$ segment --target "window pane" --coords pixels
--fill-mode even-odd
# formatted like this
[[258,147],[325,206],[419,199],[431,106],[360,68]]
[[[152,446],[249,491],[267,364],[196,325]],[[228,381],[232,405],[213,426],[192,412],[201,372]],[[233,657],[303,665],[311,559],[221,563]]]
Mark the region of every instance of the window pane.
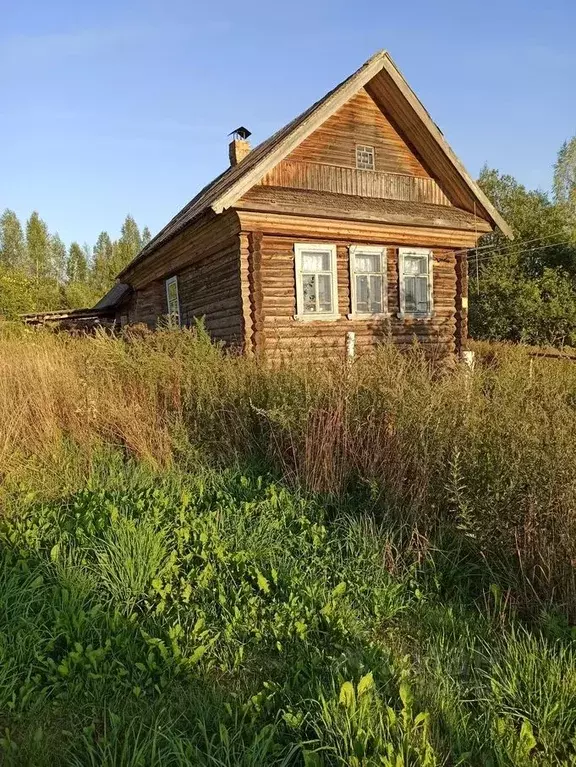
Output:
[[422,312],[428,312],[428,281],[427,276],[421,276],[416,279],[416,289],[417,311]]
[[356,255],[356,272],[368,272],[377,273],[381,271],[380,260],[380,254],[364,254],[360,253]]
[[302,253],[302,272],[309,272],[330,271],[330,252],[322,252],[306,251]]
[[303,275],[302,277],[304,313],[316,313],[316,275]]
[[331,276],[321,274],[316,276],[318,287],[318,312],[329,313],[332,311],[331,280]]
[[371,275],[369,279],[370,283],[369,298],[370,296],[370,313],[380,313],[382,310],[382,277],[378,275]]
[[168,283],[167,293],[168,299],[169,304],[174,304],[177,300],[177,286],[175,282]]
[[173,321],[179,323],[179,313],[178,290],[177,281],[174,279],[166,282],[167,313]]
[[356,278],[356,311],[360,313],[369,313],[369,277],[362,275],[358,275]]
[[416,277],[407,276],[405,279],[404,295],[405,311],[417,311],[416,294]]
[[427,274],[428,270],[428,260],[426,256],[418,256],[408,255],[404,257],[404,274],[410,275]]

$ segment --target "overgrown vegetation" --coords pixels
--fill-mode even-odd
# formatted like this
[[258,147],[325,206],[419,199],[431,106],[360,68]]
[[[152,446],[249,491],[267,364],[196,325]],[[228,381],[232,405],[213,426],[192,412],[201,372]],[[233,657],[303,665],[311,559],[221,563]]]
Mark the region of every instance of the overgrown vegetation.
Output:
[[511,226],[515,239],[511,242],[498,232],[482,237],[477,250],[469,252],[470,296],[470,332],[476,338],[562,346],[575,346],[576,294],[576,136],[560,150],[554,172],[554,194],[552,198],[545,192],[527,189],[512,177],[486,167],[480,175],[479,184]]
[[480,345],[477,369],[436,370],[417,353],[404,357],[388,346],[351,364],[313,366],[293,360],[273,371],[253,360],[221,354],[199,331],[132,331],[123,338],[54,336],[14,326],[0,337],[0,465],[3,475],[0,532],[0,744],[4,763],[22,765],[438,765],[442,764],[565,765],[576,760],[576,680],[573,631],[575,587],[573,579],[576,439],[576,366],[570,362],[530,358],[522,349]]

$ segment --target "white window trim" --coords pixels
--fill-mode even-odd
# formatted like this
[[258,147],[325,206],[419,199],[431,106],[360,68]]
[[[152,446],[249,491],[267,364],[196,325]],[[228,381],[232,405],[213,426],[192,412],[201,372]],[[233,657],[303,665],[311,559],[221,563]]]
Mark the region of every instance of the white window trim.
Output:
[[[433,251],[430,249],[403,247],[398,251],[398,271],[399,293],[399,302],[400,310],[396,316],[400,319],[410,318],[427,319],[431,319],[434,313],[433,296]],[[427,312],[421,312],[405,311],[404,261],[404,257],[408,255],[428,256],[428,304],[429,308]]]
[[[388,309],[388,290],[387,267],[387,248],[379,246],[355,244],[349,247],[349,269],[351,308],[351,313],[347,315],[349,319],[387,318],[389,316]],[[382,311],[378,313],[363,313],[356,310],[356,273],[354,269],[355,256],[357,252],[372,255],[380,255],[381,259],[382,291]]]
[[[355,151],[356,169],[369,172],[376,172],[376,155],[375,146],[369,145],[363,145],[357,144],[355,147]],[[373,168],[362,168],[358,166],[358,154],[357,156],[358,149],[364,150],[367,149],[372,149]]]
[[178,276],[173,276],[165,280],[165,286],[167,306],[167,314],[168,318],[172,323],[172,316],[170,312],[170,305],[169,290],[170,286],[174,284],[176,287],[176,298],[178,307],[177,314],[177,321],[176,323],[179,328],[181,325],[181,310],[179,298],[178,280]]
[[[295,259],[296,303],[296,312],[294,319],[300,321],[312,322],[317,321],[332,321],[340,318],[338,311],[338,290],[337,267],[337,250],[336,245],[332,244],[308,243],[295,243],[294,247]],[[329,314],[327,313],[307,314],[303,313],[304,303],[302,279],[302,251],[330,251],[331,275],[331,287],[333,302],[333,312]]]

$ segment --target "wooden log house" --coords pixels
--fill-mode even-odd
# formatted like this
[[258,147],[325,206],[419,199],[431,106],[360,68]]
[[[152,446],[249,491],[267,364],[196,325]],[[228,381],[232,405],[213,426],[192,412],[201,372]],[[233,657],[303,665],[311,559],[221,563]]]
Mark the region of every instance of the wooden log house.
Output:
[[120,274],[114,300],[102,300],[120,324],[145,323],[153,327],[163,315],[185,326],[202,317],[211,337],[273,359],[300,348],[342,354],[353,337],[357,353],[389,338],[403,347],[416,339],[430,352],[445,357],[462,352],[467,339],[467,249],[475,247],[480,236],[496,227],[510,237],[510,229],[449,147],[442,134],[386,52],[378,52],[356,72],[293,121],[252,150],[247,129],[240,128],[229,146],[230,167],[201,191],[156,235]]

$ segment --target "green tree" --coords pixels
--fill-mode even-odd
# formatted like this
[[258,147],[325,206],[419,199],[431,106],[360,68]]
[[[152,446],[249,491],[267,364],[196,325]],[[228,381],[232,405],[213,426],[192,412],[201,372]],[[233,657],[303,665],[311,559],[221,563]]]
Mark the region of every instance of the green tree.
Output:
[[115,255],[114,260],[115,274],[122,270],[128,263],[133,260],[141,249],[142,245],[142,240],[138,226],[132,216],[128,215],[123,223],[120,237],[116,244]]
[[70,246],[66,268],[66,272],[68,283],[86,283],[88,275],[88,265],[85,251],[77,242],[73,242]]
[[103,293],[113,284],[115,276],[114,269],[114,247],[108,232],[102,231],[99,236],[93,250],[91,281],[94,289]]
[[47,224],[40,218],[38,213],[34,211],[29,218],[26,225],[26,242],[27,264],[28,272],[37,280],[50,276],[51,271],[50,256],[50,239]]
[[151,239],[151,234],[149,228],[145,225],[142,231],[141,242],[142,249]]
[[62,308],[62,297],[60,289],[56,282],[51,279],[42,278],[38,280],[21,269],[16,269],[9,267],[0,266],[0,317],[7,319],[16,319],[18,315],[35,311],[48,311]]
[[546,267],[539,277],[529,277],[519,268],[499,260],[489,264],[483,271],[478,285],[473,281],[471,285],[470,324],[474,336],[494,340],[506,340],[537,345],[576,345],[576,294],[573,281],[563,270]]
[[61,308],[73,309],[82,308],[88,308],[93,307],[102,296],[101,292],[94,289],[94,287],[86,283],[78,282],[72,282],[62,287]]
[[19,220],[14,210],[6,209],[0,217],[0,264],[7,267],[20,268],[25,264],[25,244],[23,230]]
[[551,201],[545,193],[526,189],[512,177],[484,167],[479,180],[482,188],[512,227],[515,237],[510,243],[499,231],[483,237],[475,254],[471,252],[469,289],[470,293],[470,332],[472,336],[493,339],[504,339],[535,344],[576,344],[576,333],[571,329],[576,327],[576,248],[564,204]]
[[66,275],[67,253],[65,244],[57,233],[56,233],[50,237],[50,264],[52,275],[59,283],[64,282]]
[[559,151],[556,163],[554,167],[553,188],[556,201],[568,205],[573,218],[576,213],[576,135],[564,143]]
[[[566,215],[565,206],[553,203],[546,194],[540,191],[528,190],[513,177],[485,167],[482,171],[478,180],[480,186],[513,229],[515,240],[509,241],[499,232],[484,236],[478,245],[488,254],[493,255],[500,252],[506,252],[509,259],[519,260],[527,273],[538,275],[546,266],[559,266],[576,275],[576,250],[572,241],[573,233]],[[482,250],[478,250],[478,256],[481,257]]]

